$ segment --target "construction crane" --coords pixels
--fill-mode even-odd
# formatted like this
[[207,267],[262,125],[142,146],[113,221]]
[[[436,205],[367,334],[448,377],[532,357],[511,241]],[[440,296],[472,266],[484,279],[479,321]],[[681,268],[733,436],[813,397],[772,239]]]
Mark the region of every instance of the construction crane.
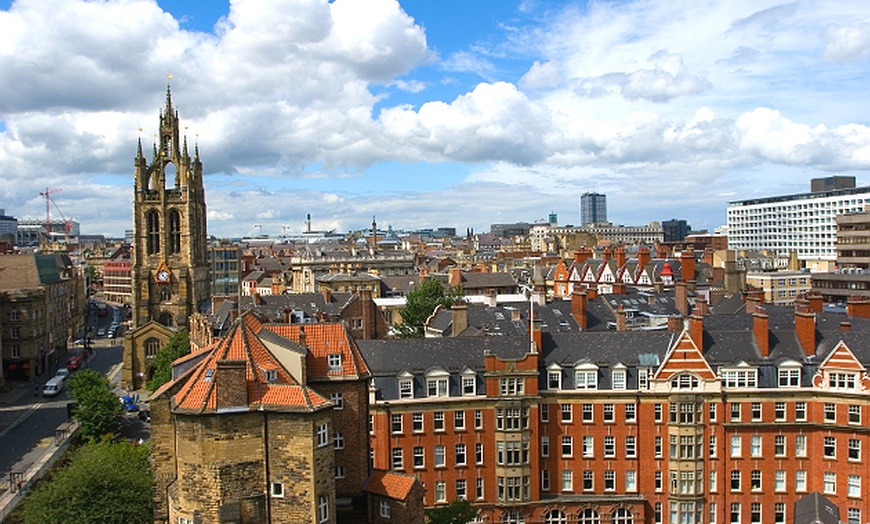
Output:
[[63,220],[65,233],[65,241],[68,246],[69,242],[69,235],[71,228],[71,221],[66,219],[66,218],[60,210],[56,203],[51,197],[52,194],[62,191],[63,190],[58,188],[54,189],[49,189],[47,186],[44,192],[39,192],[40,196],[44,196],[46,200],[46,238],[50,243],[51,237],[51,232],[50,209],[51,204],[54,204],[56,210]]

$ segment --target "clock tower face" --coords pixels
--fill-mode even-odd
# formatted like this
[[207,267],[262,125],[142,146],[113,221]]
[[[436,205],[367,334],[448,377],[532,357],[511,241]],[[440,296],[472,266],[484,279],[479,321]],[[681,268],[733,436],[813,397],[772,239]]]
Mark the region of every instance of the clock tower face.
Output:
[[156,280],[161,283],[168,283],[170,279],[170,274],[168,270],[164,268],[162,268],[157,272],[156,276]]

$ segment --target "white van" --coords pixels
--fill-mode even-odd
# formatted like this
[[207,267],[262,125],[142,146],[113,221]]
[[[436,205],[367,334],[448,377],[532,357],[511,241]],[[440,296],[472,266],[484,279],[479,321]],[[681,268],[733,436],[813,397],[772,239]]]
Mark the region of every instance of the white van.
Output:
[[59,376],[55,376],[46,383],[43,390],[43,395],[46,397],[50,397],[55,396],[60,393],[63,389],[64,383],[64,379]]

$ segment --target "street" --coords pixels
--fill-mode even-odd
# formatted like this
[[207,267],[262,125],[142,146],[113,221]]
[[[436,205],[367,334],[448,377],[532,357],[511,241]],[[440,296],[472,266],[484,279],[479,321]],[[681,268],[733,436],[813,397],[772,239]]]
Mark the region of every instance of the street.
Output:
[[[55,397],[45,399],[41,394],[34,396],[32,384],[24,388],[18,388],[4,395],[4,400],[0,407],[0,447],[3,451],[0,457],[0,492],[7,490],[10,471],[23,471],[41,455],[44,447],[54,445],[55,429],[67,419],[68,388]],[[93,369],[105,374],[122,360],[123,346],[103,346],[108,342],[101,340],[95,344],[96,350],[83,369]],[[40,388],[48,377],[41,377],[45,380],[36,381]],[[80,349],[70,352],[68,356],[81,353]],[[62,365],[67,361],[63,358]]]

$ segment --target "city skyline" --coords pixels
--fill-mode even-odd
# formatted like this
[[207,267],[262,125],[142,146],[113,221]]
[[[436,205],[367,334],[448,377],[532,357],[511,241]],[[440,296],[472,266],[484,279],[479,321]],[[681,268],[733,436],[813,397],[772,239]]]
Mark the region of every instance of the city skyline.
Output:
[[[0,199],[8,214],[23,218],[43,218],[45,201],[38,193],[50,187],[61,213],[82,223],[82,233],[117,235],[131,227],[133,162],[138,138],[149,152],[170,73],[174,100],[191,142],[201,146],[210,233],[220,237],[302,232],[306,214],[312,213],[312,229],[358,230],[367,227],[374,214],[382,227],[452,227],[484,231],[491,223],[544,220],[550,210],[558,214],[560,224],[578,224],[577,197],[590,190],[608,195],[611,222],[637,225],[678,216],[699,229],[723,225],[728,201],[806,192],[811,178],[840,174],[855,175],[863,186],[870,163],[870,129],[861,107],[868,98],[870,6],[844,1],[816,5],[767,2],[445,2],[369,0],[293,1],[271,3],[154,1],[49,3],[0,0],[0,113]],[[136,25],[120,26],[118,20],[136,20]]]

